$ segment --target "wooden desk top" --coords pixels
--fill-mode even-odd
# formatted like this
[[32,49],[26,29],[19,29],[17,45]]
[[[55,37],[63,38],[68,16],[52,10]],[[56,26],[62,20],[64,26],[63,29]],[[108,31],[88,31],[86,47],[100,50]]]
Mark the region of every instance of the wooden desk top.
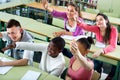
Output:
[[10,2],[8,3],[0,4],[0,10],[3,10],[8,8],[12,8],[18,6],[24,5],[24,3],[22,2]]
[[[103,56],[114,59],[115,60],[119,60],[120,62],[120,46],[117,46],[115,50],[114,51],[107,54],[103,54],[102,56]],[[94,45],[92,45],[90,51],[91,52],[93,53],[98,50],[102,48],[97,47]],[[66,43],[69,44],[70,42],[70,40],[65,39]]]
[[[84,19],[93,20],[91,21],[95,20],[95,18],[97,14],[95,14],[84,12],[82,10],[81,14]],[[27,6],[36,8],[45,10],[42,5],[41,3],[33,2],[34,3],[26,4],[26,6]],[[120,18],[108,17],[111,23],[113,24],[120,25]],[[58,11],[65,12],[67,11],[67,8],[63,7],[55,6],[50,5],[52,6],[49,6]]]
[[[32,2],[34,3],[26,4],[26,6],[36,8],[45,10],[45,9],[42,4],[43,3]],[[53,5],[49,6],[54,9],[58,9],[57,10],[62,12],[67,10],[65,9],[67,8],[65,8],[61,6],[62,7],[58,6],[51,6]]]
[[[103,55],[104,56],[115,59],[115,60],[119,60],[120,62],[120,46],[117,46],[115,50],[114,51],[107,54]],[[94,52],[100,49],[101,48],[99,48],[94,45],[92,45],[90,50]]]
[[52,38],[53,36],[53,32],[60,31],[64,29],[59,28],[46,24],[39,22],[38,22],[35,20],[28,18],[15,15],[9,14],[10,13],[0,12],[0,21],[7,22],[11,19],[14,19],[19,21],[23,28],[32,32],[36,33],[40,35],[46,36]]
[[[28,70],[37,71],[35,72],[40,72],[41,74],[37,80],[51,80],[55,78],[55,80],[62,80],[60,78],[53,75],[51,75],[44,71],[34,67],[30,66],[14,66],[13,68],[4,75],[0,75],[0,80],[21,80],[21,78],[25,75]],[[0,57],[7,57],[5,58],[14,59],[12,58],[7,56],[1,53],[0,52]],[[30,75],[33,76],[35,75]]]

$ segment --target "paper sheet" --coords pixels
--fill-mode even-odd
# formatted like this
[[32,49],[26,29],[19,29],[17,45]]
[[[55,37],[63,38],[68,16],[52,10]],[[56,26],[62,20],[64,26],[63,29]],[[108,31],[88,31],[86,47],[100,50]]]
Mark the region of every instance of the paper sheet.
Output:
[[37,80],[41,73],[39,72],[28,70],[26,74],[23,76],[21,80]]
[[[1,67],[0,65],[0,74],[5,74],[13,67],[11,66],[3,66]],[[2,57],[0,57],[0,60],[3,61],[12,61],[10,59]]]
[[85,38],[87,38],[87,36],[83,35],[76,36],[65,35],[61,36],[61,37],[65,39],[72,40],[74,39],[77,40],[84,37]]
[[95,44],[95,46],[101,48],[105,48],[106,45],[104,43],[100,42],[97,41]]

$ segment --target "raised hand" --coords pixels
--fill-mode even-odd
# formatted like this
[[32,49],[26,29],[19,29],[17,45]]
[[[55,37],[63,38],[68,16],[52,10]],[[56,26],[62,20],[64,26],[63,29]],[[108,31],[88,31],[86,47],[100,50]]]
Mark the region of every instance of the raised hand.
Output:
[[70,51],[71,51],[73,55],[77,56],[77,55],[79,52],[78,46],[76,42],[77,41],[72,40],[74,41],[71,41],[70,46]]
[[42,0],[43,7],[46,9],[48,8],[48,1],[46,0]]

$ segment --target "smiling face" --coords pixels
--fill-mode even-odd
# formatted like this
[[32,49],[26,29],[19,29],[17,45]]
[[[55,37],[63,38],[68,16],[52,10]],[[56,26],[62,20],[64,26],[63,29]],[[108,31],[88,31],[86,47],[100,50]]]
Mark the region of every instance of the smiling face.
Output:
[[50,42],[47,50],[48,50],[48,55],[52,57],[57,57],[61,51],[62,50],[59,50],[53,42]]
[[69,19],[73,19],[75,15],[76,16],[77,15],[78,17],[78,12],[76,11],[74,6],[69,5],[67,8],[67,18]]
[[101,28],[103,27],[106,28],[108,26],[106,25],[108,21],[104,19],[104,17],[100,15],[99,14],[96,18],[96,25]]
[[11,38],[11,40],[15,42],[20,40],[22,35],[21,36],[22,30],[22,29],[18,27],[14,26],[10,28],[7,28],[7,32],[9,37]]

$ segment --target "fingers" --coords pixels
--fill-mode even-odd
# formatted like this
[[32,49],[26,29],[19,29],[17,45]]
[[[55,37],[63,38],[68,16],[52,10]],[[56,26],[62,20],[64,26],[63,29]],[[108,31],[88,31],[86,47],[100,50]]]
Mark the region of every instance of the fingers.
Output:
[[94,58],[97,58],[98,57],[97,53],[95,53],[91,56]]
[[46,9],[48,8],[48,1],[46,0],[42,0],[43,7]]
[[53,35],[54,37],[58,37],[61,36],[61,33],[57,32],[54,32]]
[[76,54],[78,49],[78,47],[75,41],[71,41],[70,45],[70,49],[73,54]]
[[94,58],[96,58],[100,56],[101,52],[101,50],[100,50],[96,52],[91,56]]

